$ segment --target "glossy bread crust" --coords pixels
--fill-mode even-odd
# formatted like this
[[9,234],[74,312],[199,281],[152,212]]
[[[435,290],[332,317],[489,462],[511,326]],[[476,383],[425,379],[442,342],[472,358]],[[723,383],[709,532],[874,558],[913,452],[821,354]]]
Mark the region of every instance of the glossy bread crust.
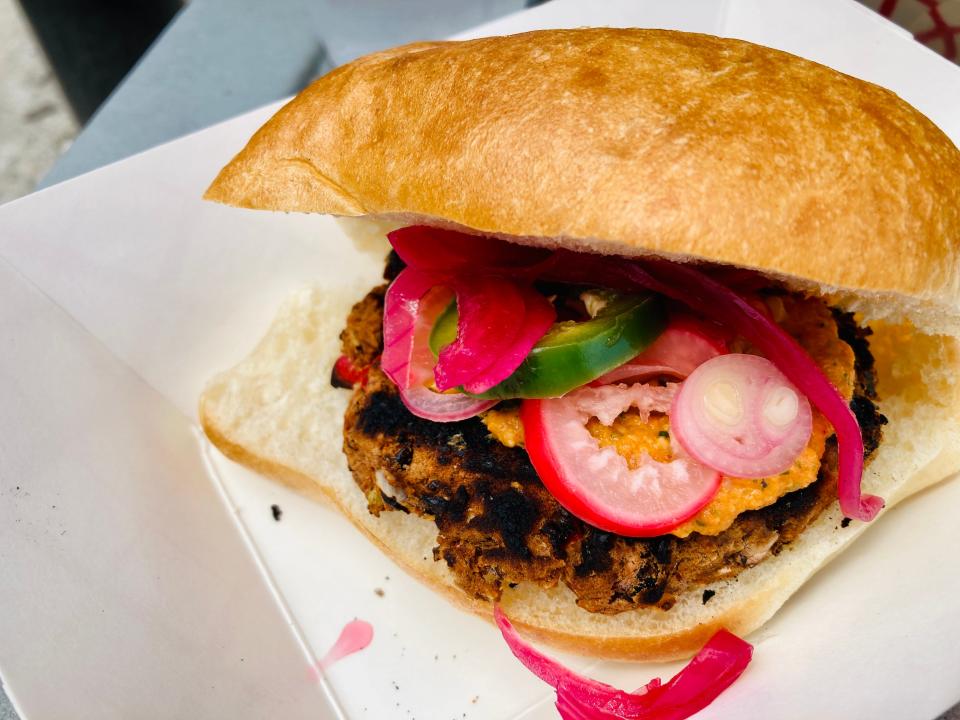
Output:
[[928,332],[960,333],[960,152],[930,120],[889,91],[787,53],[741,41],[665,30],[582,29],[542,31],[462,42],[420,43],[361,58],[320,78],[277,113],[219,175],[206,194],[209,199],[249,208],[385,217],[453,226],[528,242],[623,254],[652,253],[677,259],[702,258],[761,270],[800,289],[832,295],[838,303],[872,318],[909,319]]

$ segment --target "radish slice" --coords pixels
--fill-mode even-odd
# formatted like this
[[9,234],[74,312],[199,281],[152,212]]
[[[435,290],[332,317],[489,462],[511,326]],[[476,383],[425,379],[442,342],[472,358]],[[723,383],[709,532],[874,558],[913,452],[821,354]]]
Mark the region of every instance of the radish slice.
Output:
[[452,422],[472,417],[495,405],[497,401],[481,400],[459,393],[436,393],[427,386],[434,382],[434,359],[429,347],[429,337],[433,324],[449,303],[453,292],[439,285],[436,277],[407,267],[397,277],[388,289],[385,297],[383,330],[384,348],[381,358],[381,367],[399,389],[401,400],[414,415],[437,422]]
[[871,521],[885,505],[882,497],[861,493],[864,448],[860,427],[847,402],[795,340],[771,320],[732,290],[689,264],[662,260],[630,261],[623,258],[561,250],[550,253],[516,246],[494,239],[463,235],[456,240],[454,231],[441,231],[451,235],[439,236],[436,229],[420,226],[390,234],[391,243],[408,265],[447,272],[487,267],[488,271],[528,280],[536,278],[561,282],[602,286],[631,292],[639,288],[649,289],[677,300],[747,339],[776,364],[824,415],[834,428],[838,443],[838,497],[841,509],[848,518]]
[[624,457],[611,447],[602,448],[585,426],[592,416],[607,426],[633,405],[644,419],[652,412],[667,412],[678,387],[674,384],[664,387],[637,384],[632,386],[614,385],[581,388],[561,398],[524,401],[521,410],[527,452],[538,475],[560,504],[573,514],[595,527],[630,537],[652,537],[668,532],[694,516],[714,497],[720,486],[720,473],[689,457],[679,456],[669,463],[658,462],[645,454],[639,467],[631,470]]
[[863,472],[864,450],[861,429],[848,403],[796,341],[781,328],[735,293],[688,265],[658,261],[649,263],[658,277],[652,281],[658,286],[673,289],[672,297],[676,297],[701,312],[719,321],[751,342],[782,371],[823,414],[836,431],[838,452],[838,497],[841,510],[846,516],[866,522],[872,520],[884,506],[884,500],[879,496],[862,493],[861,486]]
[[753,646],[723,629],[717,631],[700,651],[680,672],[664,685],[657,677],[635,692],[629,693],[576,673],[541,652],[520,637],[500,607],[495,605],[494,619],[512,653],[527,669],[556,690],[557,694],[556,706],[563,720],[684,720],[706,707],[741,675],[752,658]]
[[742,354],[728,354],[709,360],[696,369],[682,385],[674,400],[670,415],[672,435],[689,454],[700,462],[728,476],[751,478],[769,477],[788,470],[808,443],[812,430],[812,415],[809,402],[770,361],[758,356]]
[[600,284],[606,287],[628,291],[642,287],[675,299],[749,340],[785,374],[823,414],[835,429],[838,446],[838,497],[841,510],[847,517],[869,522],[885,507],[883,497],[862,493],[864,448],[860,426],[848,403],[799,344],[772,320],[734,292],[689,264],[657,260],[646,261],[644,265],[615,258],[558,250],[543,274],[545,279],[563,282]]
[[664,375],[682,379],[686,377],[697,367],[712,358],[727,352],[727,345],[711,327],[690,317],[674,316],[664,331],[651,346],[630,361],[597,379],[591,385],[601,385],[625,382],[637,382]]

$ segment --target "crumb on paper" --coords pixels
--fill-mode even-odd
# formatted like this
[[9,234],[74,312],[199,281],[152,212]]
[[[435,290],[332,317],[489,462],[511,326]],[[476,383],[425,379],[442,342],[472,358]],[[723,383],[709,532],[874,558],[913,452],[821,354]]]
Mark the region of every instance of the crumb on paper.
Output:
[[848,527],[852,519],[848,517],[844,517],[841,522],[841,527],[845,528]]
[[272,504],[271,509],[272,515],[274,520],[278,522],[280,521],[283,513],[282,509],[276,504]]
[[471,704],[475,704],[478,702],[479,696],[477,695],[478,696],[474,696],[471,700]]
[[713,589],[705,589],[703,593],[702,600],[702,604],[706,604],[716,593]]
[[374,593],[379,597],[383,597],[385,596],[385,592],[382,588],[378,587],[374,589]]

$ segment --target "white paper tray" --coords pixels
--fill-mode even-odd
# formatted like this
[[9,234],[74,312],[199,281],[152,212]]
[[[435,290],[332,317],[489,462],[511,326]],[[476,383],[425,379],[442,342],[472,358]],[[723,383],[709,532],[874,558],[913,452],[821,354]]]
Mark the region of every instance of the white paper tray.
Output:
[[[166,717],[217,718],[553,718],[549,689],[520,669],[490,625],[460,613],[404,575],[335,514],[227,462],[207,445],[195,424],[195,400],[207,376],[240,360],[260,337],[284,296],[302,284],[319,283],[338,293],[373,284],[380,264],[345,241],[337,223],[325,218],[240,211],[204,203],[199,198],[210,179],[274,108],[265,108],[0,208],[0,390],[0,671],[24,719]],[[932,718],[960,698],[960,577],[955,570],[960,534],[952,509],[960,506],[960,482],[951,481],[903,504],[800,592],[767,627],[752,637],[756,658],[744,677],[709,709],[712,718]],[[474,31],[478,35],[534,28],[607,24],[678,28],[745,38],[798,53],[892,88],[935,120],[956,142],[960,137],[960,71],[854,2],[766,2],[759,0],[661,2],[559,0]],[[371,648],[336,665],[321,684],[312,680],[307,667],[332,643],[343,624],[356,615],[372,622],[377,633]],[[626,688],[638,687],[653,675],[670,676],[679,666],[635,666],[567,658],[573,665]],[[284,509],[280,523],[271,518],[272,503]]]

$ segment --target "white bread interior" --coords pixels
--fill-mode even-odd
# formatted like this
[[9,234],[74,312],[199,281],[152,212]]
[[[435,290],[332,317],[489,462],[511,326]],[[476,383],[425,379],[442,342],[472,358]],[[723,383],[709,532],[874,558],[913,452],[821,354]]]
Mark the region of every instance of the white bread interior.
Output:
[[[368,288],[315,288],[298,291],[285,303],[265,338],[242,363],[212,379],[200,400],[200,420],[210,440],[229,457],[309,495],[336,505],[360,530],[404,568],[460,606],[489,618],[491,606],[470,598],[456,587],[444,563],[431,559],[437,531],[432,520],[390,511],[377,518],[368,513],[365,498],[354,482],[341,450],[344,414],[350,392],[333,388],[329,382],[330,371],[339,351],[338,335],[350,306]],[[680,597],[672,610],[642,609],[611,616],[590,613],[575,606],[573,594],[562,585],[548,591],[526,583],[505,592],[502,602],[506,612],[526,634],[558,647],[600,657],[642,660],[674,659],[692,655],[719,626],[743,635],[759,627],[812,575],[867,528],[883,524],[882,516],[868,525],[854,521],[846,529],[840,526],[841,515],[835,503],[790,546],[729,582],[710,584],[716,595],[704,606],[699,590]],[[887,499],[885,514],[899,501],[960,469],[960,388],[956,376],[959,344],[951,337],[921,335],[904,326],[877,324],[871,346],[877,361],[882,412],[889,418],[883,441],[864,478],[864,489]]]

